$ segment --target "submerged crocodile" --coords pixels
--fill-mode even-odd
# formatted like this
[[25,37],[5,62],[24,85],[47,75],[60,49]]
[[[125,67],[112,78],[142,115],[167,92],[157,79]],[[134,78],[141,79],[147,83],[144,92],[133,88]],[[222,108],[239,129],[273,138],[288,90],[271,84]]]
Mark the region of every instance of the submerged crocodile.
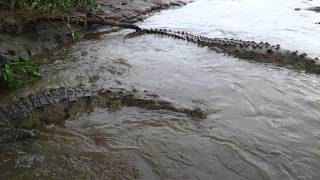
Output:
[[91,112],[96,108],[108,108],[113,111],[119,110],[123,106],[131,107],[132,106],[154,110],[166,110],[180,113],[184,113],[193,118],[203,119],[207,117],[204,111],[199,108],[190,109],[190,108],[177,107],[171,102],[161,99],[159,96],[145,92],[129,91],[122,89],[111,88],[109,89],[103,89],[96,91],[87,89],[82,87],[69,88],[65,88],[61,88],[45,90],[28,96],[6,106],[0,106],[0,143],[16,140],[22,138],[34,136],[32,129],[39,127],[43,124],[62,124],[67,119],[75,117],[82,113]]
[[282,66],[289,67],[300,70],[304,70],[308,73],[320,74],[320,66],[318,58],[312,58],[308,57],[306,53],[299,54],[298,51],[290,51],[281,49],[279,44],[275,45],[272,45],[267,42],[262,42],[258,43],[253,41],[246,41],[233,39],[221,38],[209,38],[207,37],[194,35],[183,31],[175,31],[168,29],[152,29],[140,28],[128,36],[136,36],[146,34],[155,34],[167,36],[183,40],[194,43],[200,46],[208,47],[213,50],[220,53],[224,53],[231,56],[241,59],[245,59],[265,63],[271,63]]

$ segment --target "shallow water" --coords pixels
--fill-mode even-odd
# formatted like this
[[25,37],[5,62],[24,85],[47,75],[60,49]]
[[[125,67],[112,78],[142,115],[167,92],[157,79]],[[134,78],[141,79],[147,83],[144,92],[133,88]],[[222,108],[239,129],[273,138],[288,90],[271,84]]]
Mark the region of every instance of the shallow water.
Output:
[[[116,112],[110,112],[106,109],[98,109],[94,112],[66,121],[65,127],[50,126],[41,130],[39,137],[3,147],[0,168],[1,172],[7,172],[0,176],[19,179],[19,174],[32,179],[41,176],[48,179],[65,177],[85,179],[254,179],[320,179],[320,157],[320,76],[308,74],[266,64],[261,64],[229,57],[183,41],[151,35],[129,38],[125,36],[132,31],[124,31],[87,38],[76,44],[53,52],[47,59],[50,64],[41,71],[45,78],[17,92],[23,95],[42,88],[82,84],[98,87],[121,87],[152,91],[177,103],[187,106],[201,106],[209,113],[208,118],[198,122],[183,115],[165,111],[149,111],[137,108],[124,108]],[[163,11],[150,17],[139,25],[146,27],[170,27],[212,37],[222,37],[278,43],[287,49],[303,51],[314,57],[320,57],[320,26],[313,23],[320,21],[320,13],[302,10],[294,11],[298,7],[303,8],[320,5],[319,1],[284,0],[280,2],[275,0],[260,1],[252,0],[199,0],[182,8]],[[5,103],[13,98],[14,94],[7,94],[2,98]]]

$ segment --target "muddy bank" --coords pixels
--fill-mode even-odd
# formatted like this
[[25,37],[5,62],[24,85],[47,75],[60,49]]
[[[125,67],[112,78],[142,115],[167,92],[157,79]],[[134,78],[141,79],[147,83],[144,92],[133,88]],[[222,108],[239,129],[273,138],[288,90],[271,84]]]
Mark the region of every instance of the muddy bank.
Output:
[[[22,51],[26,50],[30,50],[35,53],[41,53],[52,49],[61,44],[71,41],[70,31],[64,23],[54,22],[39,22],[25,23],[25,19],[9,12],[0,12],[0,61],[12,58],[21,54]],[[172,6],[181,6],[191,1],[188,0],[155,0],[157,1],[149,0],[113,0],[109,1],[105,0],[100,1],[102,11],[99,14],[99,18],[108,19],[131,23],[139,21],[145,18],[147,14],[159,10],[168,8]],[[79,31],[81,36],[97,29],[96,25],[91,25],[86,27],[80,26],[73,26],[73,30]],[[86,17],[91,16],[90,14],[76,13],[72,16],[81,17]]]

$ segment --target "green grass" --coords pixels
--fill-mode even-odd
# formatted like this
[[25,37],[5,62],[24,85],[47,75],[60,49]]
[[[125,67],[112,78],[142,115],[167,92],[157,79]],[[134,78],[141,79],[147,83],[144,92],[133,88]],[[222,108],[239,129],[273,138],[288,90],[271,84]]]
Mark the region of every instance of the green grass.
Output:
[[[0,10],[11,11],[19,14],[23,16],[53,16],[67,17],[74,12],[78,12],[89,13],[95,14],[100,11],[100,6],[97,2],[97,0],[0,0]],[[13,88],[17,88],[26,83],[26,80],[30,77],[40,77],[37,61],[33,55],[29,52],[29,56],[25,58],[20,57],[0,65],[0,86],[12,89]],[[68,30],[69,28],[71,40],[75,41],[79,39],[79,34],[71,29],[71,27],[68,23],[67,26]]]
[[26,79],[29,77],[39,77],[41,76],[39,72],[38,64],[38,60],[30,53],[32,52],[28,52],[28,57],[26,58],[19,57],[19,58],[14,60],[11,62],[7,62],[0,66],[0,78],[1,84],[7,88],[8,88],[12,89],[17,88],[24,84]]
[[86,12],[90,12],[95,11],[100,7],[96,0],[0,0],[0,7],[2,7],[2,9],[10,9],[13,11],[25,12],[33,14],[45,14],[54,15],[59,14],[57,15],[66,14],[76,11]]

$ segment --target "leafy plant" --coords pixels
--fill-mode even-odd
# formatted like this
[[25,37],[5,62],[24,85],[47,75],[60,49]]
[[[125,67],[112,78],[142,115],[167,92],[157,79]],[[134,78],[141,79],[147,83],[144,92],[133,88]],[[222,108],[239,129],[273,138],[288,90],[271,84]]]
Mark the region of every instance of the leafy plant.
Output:
[[11,62],[7,62],[3,64],[0,68],[0,77],[1,79],[8,88],[16,88],[24,84],[26,77],[40,77],[39,69],[37,66],[37,62],[36,58],[32,55],[30,51],[28,51],[28,57],[26,58],[19,57],[19,58]]

